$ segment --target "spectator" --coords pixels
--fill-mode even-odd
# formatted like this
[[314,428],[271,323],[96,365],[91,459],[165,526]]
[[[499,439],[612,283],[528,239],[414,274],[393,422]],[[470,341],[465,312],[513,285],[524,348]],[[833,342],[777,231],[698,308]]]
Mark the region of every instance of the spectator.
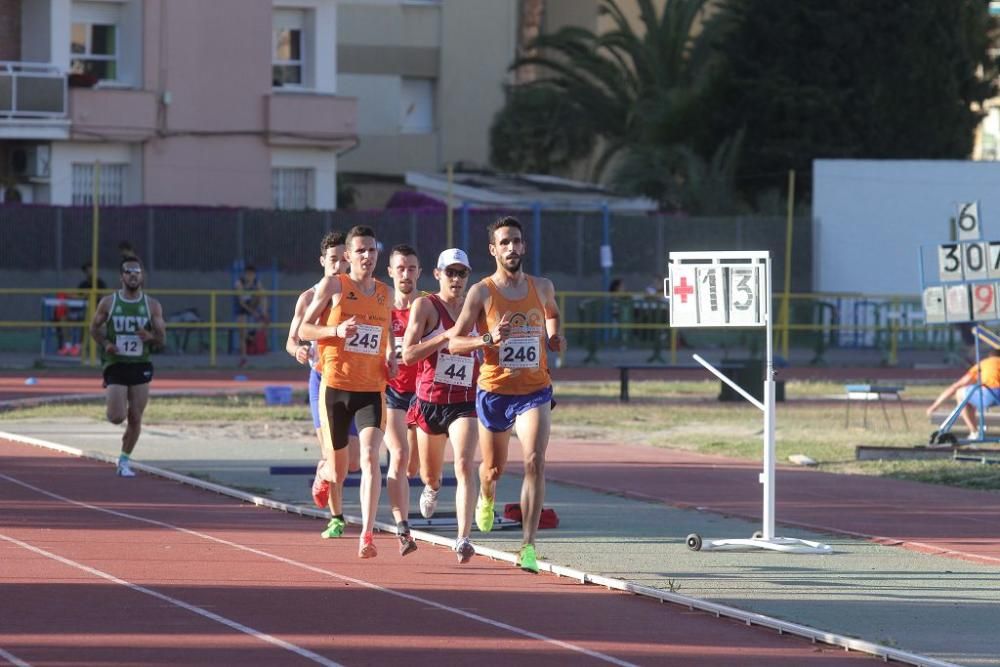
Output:
[[[239,293],[236,297],[236,321],[242,324],[255,324],[266,325],[269,320],[267,313],[267,301],[266,296],[262,294],[262,287],[257,276],[255,265],[247,264],[242,274],[235,282],[234,287]],[[257,327],[246,326],[241,328],[239,332],[240,340],[240,366],[246,365],[248,350],[259,354],[262,341],[257,338],[263,334],[257,331]]]
[[[80,329],[76,327],[68,327],[56,326],[56,333],[58,349],[57,353],[61,356],[79,356],[81,345]],[[53,322],[80,322],[84,320],[86,306],[70,305],[66,302],[68,298],[66,293],[60,293],[56,295],[59,300],[53,311]],[[81,267],[84,277],[77,285],[77,292],[72,295],[73,300],[86,299],[92,286],[94,274],[92,263],[88,260]],[[106,284],[98,275],[96,282],[98,290],[106,290]],[[65,329],[70,329],[70,340],[66,339]]]

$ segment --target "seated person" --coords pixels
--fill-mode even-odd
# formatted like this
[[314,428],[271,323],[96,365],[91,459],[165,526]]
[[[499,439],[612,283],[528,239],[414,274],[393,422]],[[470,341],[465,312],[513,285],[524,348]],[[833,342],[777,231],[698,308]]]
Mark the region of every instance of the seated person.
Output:
[[978,432],[977,410],[981,404],[984,410],[994,405],[1000,404],[1000,350],[991,350],[990,356],[982,359],[978,365],[974,365],[962,376],[940,394],[926,411],[929,416],[943,403],[953,396],[958,404],[972,391],[970,399],[962,411],[961,418],[971,434]]
[[[248,264],[239,278],[235,281],[234,289],[240,292],[236,297],[236,321],[244,324],[259,323],[264,324],[268,323],[266,296],[262,294],[262,287],[256,274],[255,266]],[[245,363],[249,342],[254,335],[256,327],[248,327],[240,329],[240,347],[241,365]]]
[[[85,316],[86,306],[70,305],[61,301],[66,298],[87,300],[92,284],[93,274],[91,261],[87,261],[81,267],[84,277],[77,285],[78,291],[68,296],[64,292],[57,295],[61,302],[53,309],[53,322],[82,322]],[[80,352],[81,329],[76,327],[67,327],[59,326],[55,327],[58,349],[57,353],[61,356],[79,356]],[[97,276],[97,290],[106,290],[106,285],[101,278]],[[70,332],[69,341],[66,336],[66,329]]]

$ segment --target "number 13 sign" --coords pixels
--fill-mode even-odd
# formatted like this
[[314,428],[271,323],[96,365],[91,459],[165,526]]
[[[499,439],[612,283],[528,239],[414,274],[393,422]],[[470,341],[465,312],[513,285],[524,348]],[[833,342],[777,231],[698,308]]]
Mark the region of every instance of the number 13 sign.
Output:
[[669,275],[665,283],[665,297],[670,299],[670,327],[699,326],[705,327],[722,326],[763,327],[770,299],[769,278],[769,252],[734,251],[730,252],[673,252],[669,254]]

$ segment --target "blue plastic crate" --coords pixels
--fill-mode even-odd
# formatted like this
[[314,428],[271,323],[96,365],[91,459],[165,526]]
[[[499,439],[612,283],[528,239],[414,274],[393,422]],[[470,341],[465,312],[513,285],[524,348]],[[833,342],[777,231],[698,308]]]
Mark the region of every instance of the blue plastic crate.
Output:
[[290,405],[292,402],[292,387],[283,385],[269,385],[264,387],[265,403],[268,405]]

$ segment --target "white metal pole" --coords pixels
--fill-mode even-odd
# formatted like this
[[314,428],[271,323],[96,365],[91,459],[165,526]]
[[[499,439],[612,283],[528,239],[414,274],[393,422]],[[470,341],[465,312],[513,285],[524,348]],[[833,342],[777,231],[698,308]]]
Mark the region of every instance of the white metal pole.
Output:
[[773,316],[771,284],[771,264],[768,256],[765,265],[766,286],[762,293],[765,309],[766,333],[766,365],[764,383],[764,470],[761,476],[763,487],[763,538],[770,541],[775,535],[774,517],[775,513],[775,495],[774,491],[775,473],[775,412],[772,322]]

